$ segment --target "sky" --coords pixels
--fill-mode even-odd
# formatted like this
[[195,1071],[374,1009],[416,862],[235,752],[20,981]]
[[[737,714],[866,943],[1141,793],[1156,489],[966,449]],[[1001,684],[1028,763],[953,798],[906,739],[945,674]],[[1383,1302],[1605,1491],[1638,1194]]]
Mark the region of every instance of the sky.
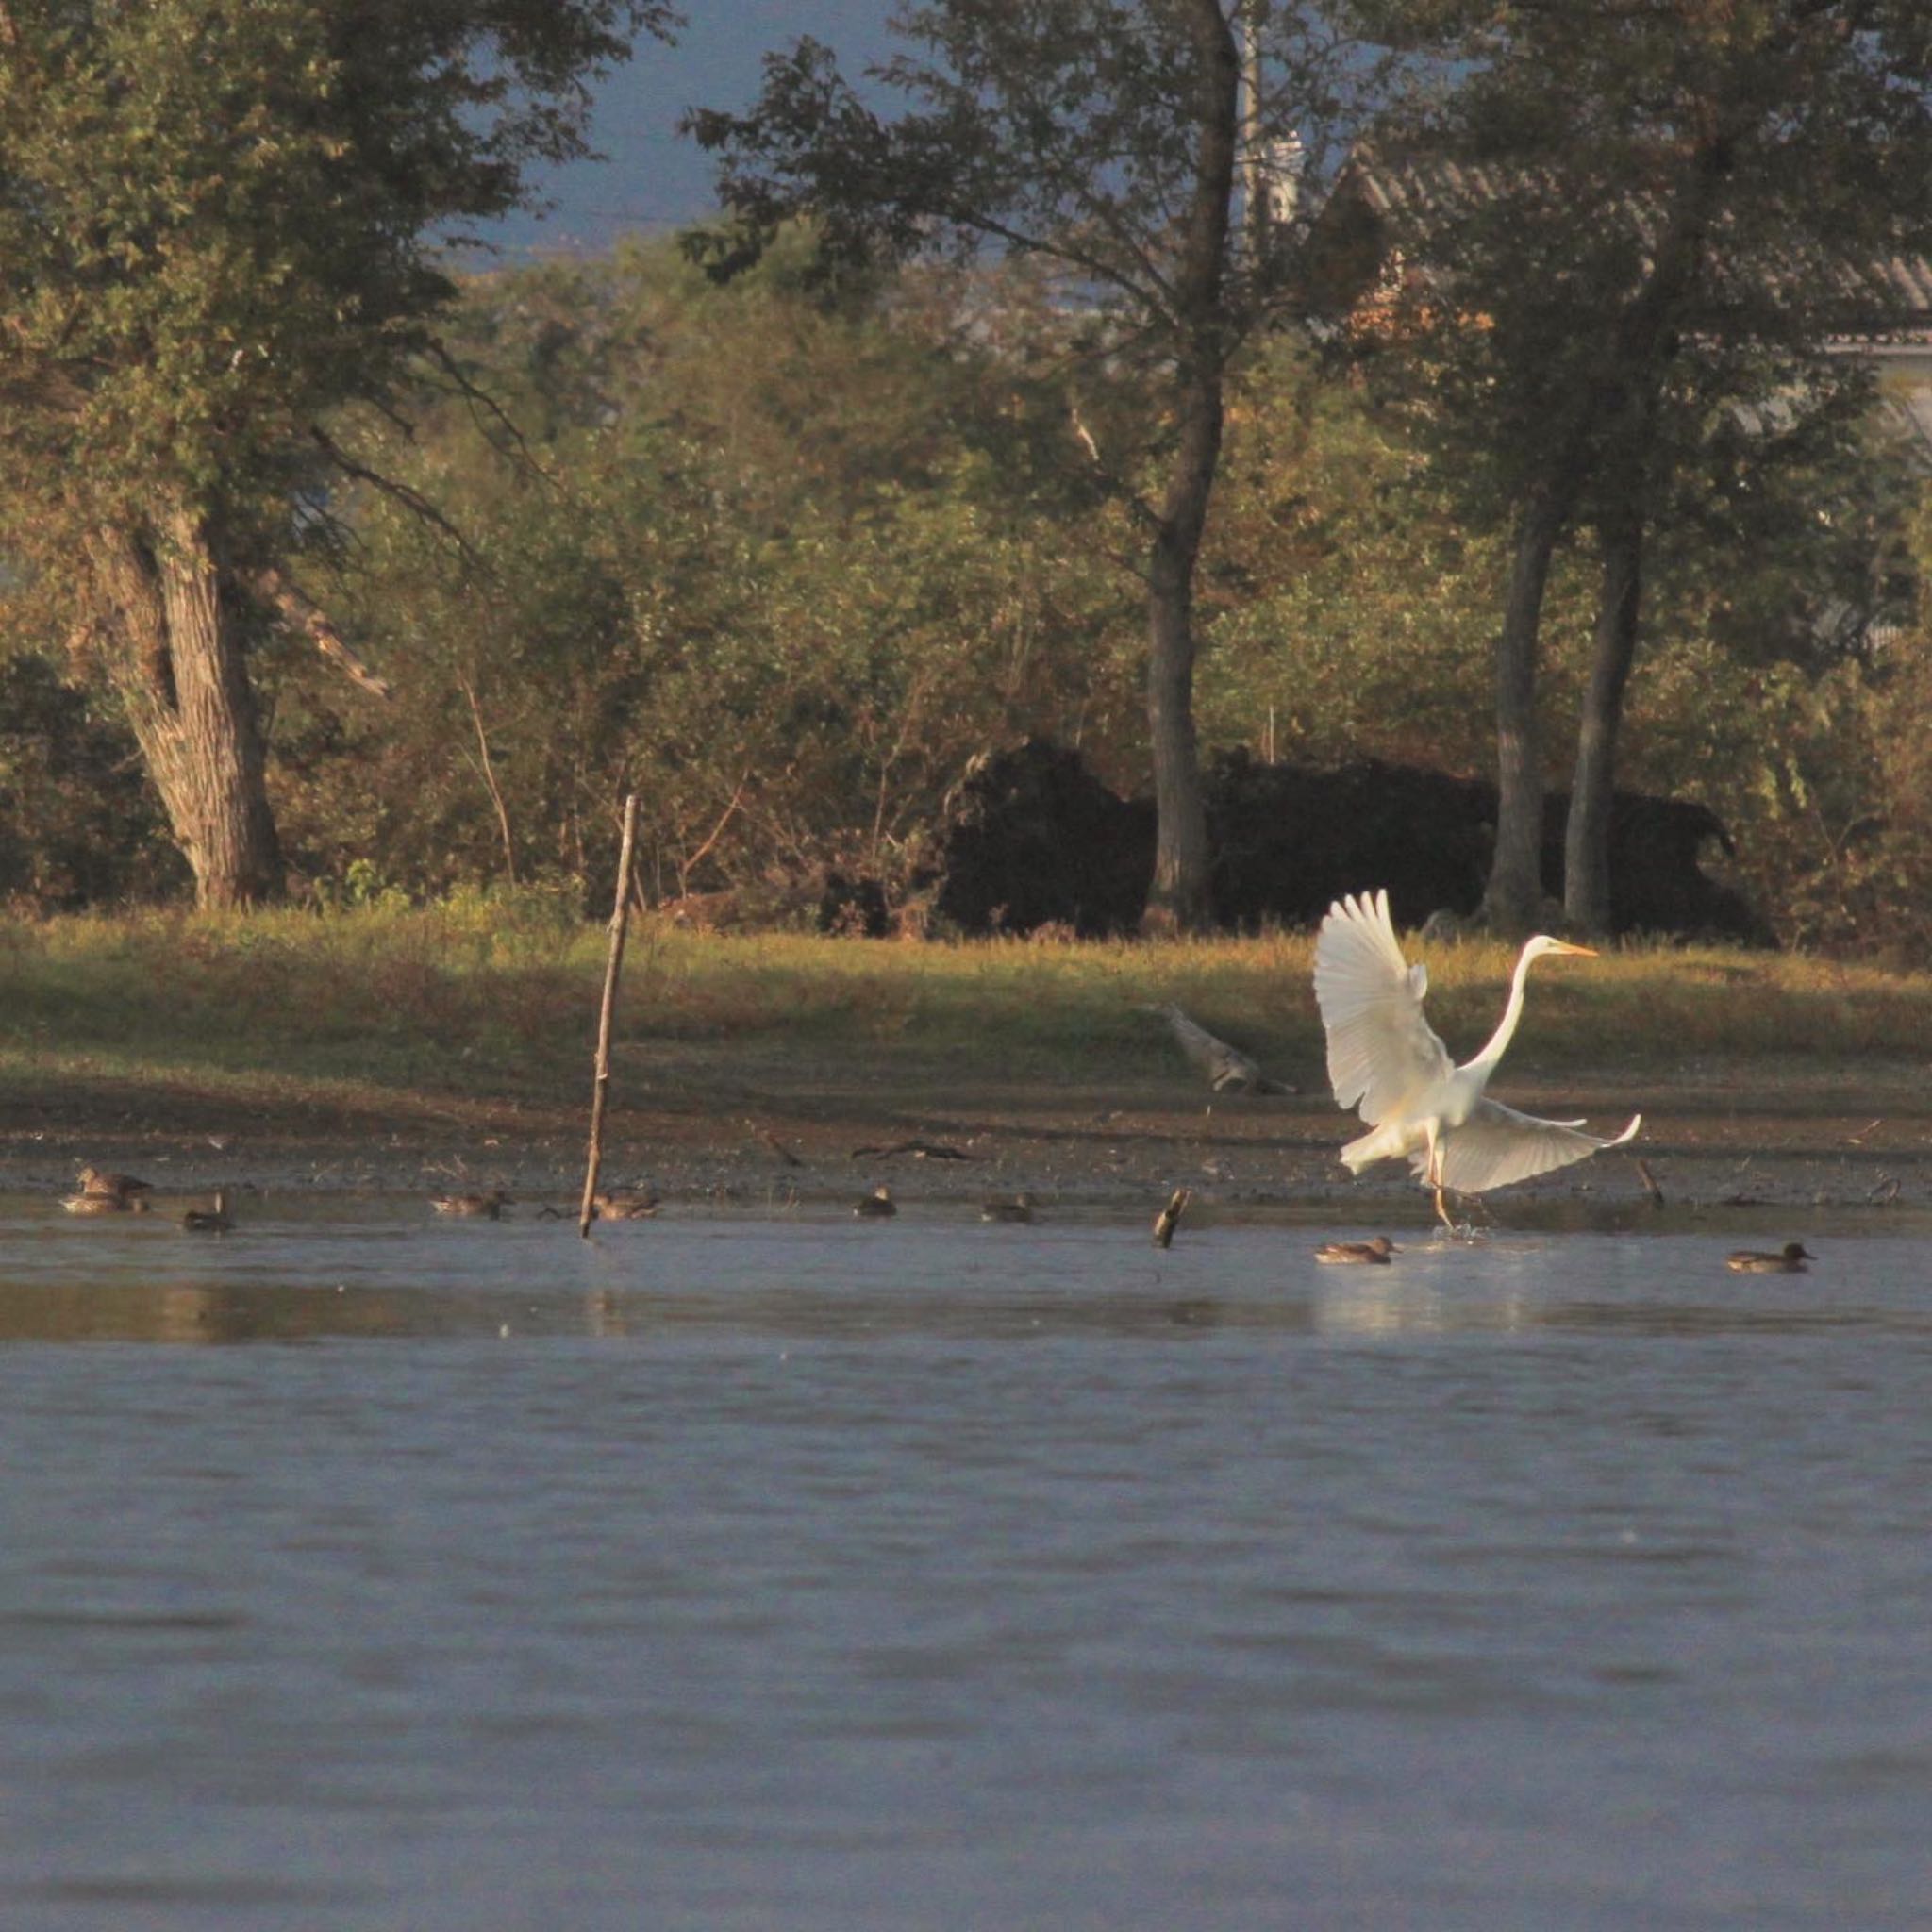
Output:
[[762,55],[808,36],[831,46],[851,76],[888,51],[884,23],[892,0],[678,0],[689,23],[670,48],[642,38],[633,58],[602,85],[591,131],[591,144],[608,158],[548,172],[538,185],[558,207],[540,220],[521,215],[502,224],[497,240],[508,254],[602,250],[626,231],[661,232],[704,215],[710,206],[711,169],[708,158],[675,131],[680,116],[691,107],[739,108],[749,105],[758,90]]

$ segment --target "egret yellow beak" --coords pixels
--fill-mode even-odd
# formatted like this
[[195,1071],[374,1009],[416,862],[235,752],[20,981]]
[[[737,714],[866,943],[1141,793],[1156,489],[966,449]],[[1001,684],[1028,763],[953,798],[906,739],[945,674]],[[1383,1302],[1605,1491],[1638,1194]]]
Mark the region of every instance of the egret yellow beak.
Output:
[[1563,941],[1557,941],[1553,943],[1553,950],[1561,954],[1594,958],[1599,956],[1596,949]]

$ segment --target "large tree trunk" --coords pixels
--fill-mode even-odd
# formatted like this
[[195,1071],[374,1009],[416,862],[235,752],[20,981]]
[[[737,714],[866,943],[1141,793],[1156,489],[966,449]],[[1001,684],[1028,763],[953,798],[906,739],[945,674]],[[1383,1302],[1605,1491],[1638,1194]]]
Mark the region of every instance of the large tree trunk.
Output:
[[278,898],[285,890],[278,843],[265,788],[263,739],[236,621],[223,595],[221,575],[206,535],[195,518],[182,513],[157,532],[104,531],[90,548],[98,620],[93,633],[100,661],[120,697],[176,841],[192,868],[202,908],[233,908]]
[[1164,494],[1156,515],[1148,583],[1149,653],[1147,692],[1157,805],[1157,851],[1143,924],[1150,933],[1202,929],[1210,919],[1210,858],[1191,701],[1195,650],[1192,625],[1193,583],[1222,444],[1227,330],[1224,287],[1238,140],[1241,61],[1221,0],[1188,0],[1199,85],[1193,190],[1185,221],[1173,302],[1183,344],[1174,380],[1176,441]]
[[[1591,449],[1607,423],[1626,423],[1620,457],[1632,467],[1623,501],[1639,519],[1635,543],[1641,543],[1641,477],[1650,456],[1664,372],[1676,351],[1675,310],[1695,279],[1718,190],[1730,166],[1730,123],[1722,120],[1704,130],[1663,232],[1657,238],[1647,276],[1614,323],[1600,364],[1553,446],[1550,460],[1519,518],[1498,657],[1498,824],[1482,912],[1495,930],[1522,935],[1538,924],[1541,903],[1541,856],[1543,790],[1535,701],[1538,640],[1542,602],[1553,551],[1601,453]],[[1608,736],[1598,747],[1608,773],[1629,660],[1627,653],[1598,724],[1608,722]],[[1608,777],[1604,777],[1602,837],[1607,882]],[[1637,588],[1633,566],[1628,645],[1634,651]]]
[[1191,700],[1194,656],[1191,614],[1193,575],[1198,547],[1185,548],[1163,531],[1156,542],[1149,570],[1147,705],[1155,783],[1157,831],[1155,864],[1143,924],[1148,932],[1166,933],[1202,929],[1208,924],[1211,860]]
[[1567,517],[1570,492],[1545,486],[1532,495],[1518,521],[1496,662],[1498,808],[1493,854],[1481,911],[1493,930],[1519,937],[1539,924],[1543,896],[1541,863],[1544,787],[1536,701],[1537,665],[1541,608],[1553,555]]
[[1603,582],[1594,635],[1591,675],[1581,718],[1565,842],[1564,910],[1568,924],[1583,932],[1602,935],[1611,929],[1610,831],[1614,799],[1615,756],[1625,691],[1637,650],[1641,597],[1643,518],[1633,506],[1606,526],[1602,541]]

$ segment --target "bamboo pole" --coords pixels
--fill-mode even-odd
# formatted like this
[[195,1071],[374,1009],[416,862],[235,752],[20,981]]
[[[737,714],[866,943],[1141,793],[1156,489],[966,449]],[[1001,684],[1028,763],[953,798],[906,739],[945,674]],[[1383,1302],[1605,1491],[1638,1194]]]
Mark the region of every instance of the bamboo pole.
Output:
[[632,792],[625,799],[621,847],[610,925],[610,940],[602,996],[594,1068],[594,1085],[586,1174],[580,1208],[579,1235],[589,1237],[601,1162],[603,1132],[609,1081],[609,1054],[614,1008],[627,931],[632,865],[638,812],[638,796]]

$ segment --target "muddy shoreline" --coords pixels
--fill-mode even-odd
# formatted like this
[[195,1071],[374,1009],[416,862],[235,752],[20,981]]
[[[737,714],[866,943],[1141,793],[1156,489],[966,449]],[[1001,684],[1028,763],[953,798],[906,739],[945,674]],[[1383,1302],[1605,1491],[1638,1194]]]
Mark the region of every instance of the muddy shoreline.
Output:
[[[1354,1181],[1334,1158],[1351,1124],[1324,1095],[1213,1096],[1183,1077],[1075,1086],[1053,1079],[967,1077],[941,1069],[680,1049],[620,1069],[607,1129],[603,1174],[608,1184],[651,1186],[671,1208],[846,1203],[883,1180],[902,1202],[951,1207],[1027,1189],[1044,1205],[1152,1213],[1175,1185],[1193,1188],[1201,1214],[1288,1211],[1348,1222],[1425,1220],[1427,1199],[1393,1166]],[[588,1108],[507,1097],[405,1093],[355,1108],[292,1098],[237,1101],[177,1084],[0,1092],[0,1190],[65,1192],[81,1163],[137,1170],[171,1200],[224,1185],[246,1192],[335,1191],[407,1195],[501,1184],[526,1208],[573,1203],[583,1182]],[[1632,1145],[1490,1198],[1490,1216],[1500,1224],[1569,1210],[1621,1219],[1657,1209],[1898,1214],[1932,1208],[1932,1111],[1922,1074],[1904,1067],[1886,1084],[1814,1069],[1707,1069],[1669,1082],[1611,1075],[1546,1091],[1519,1081],[1499,1098],[1613,1132],[1639,1110],[1645,1125]]]

